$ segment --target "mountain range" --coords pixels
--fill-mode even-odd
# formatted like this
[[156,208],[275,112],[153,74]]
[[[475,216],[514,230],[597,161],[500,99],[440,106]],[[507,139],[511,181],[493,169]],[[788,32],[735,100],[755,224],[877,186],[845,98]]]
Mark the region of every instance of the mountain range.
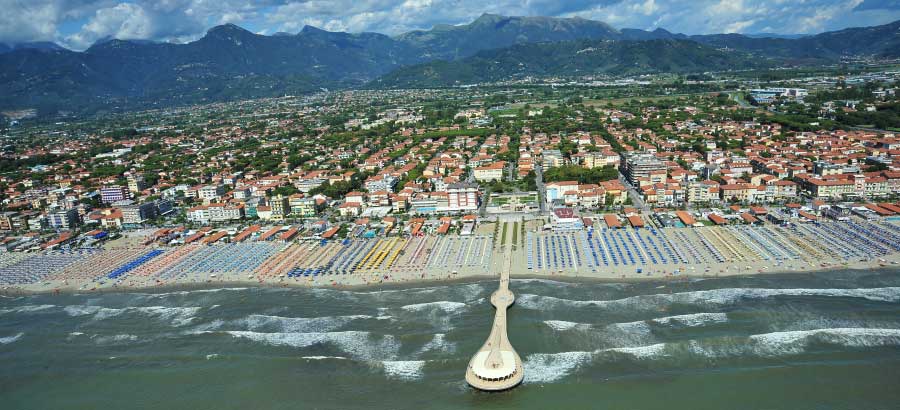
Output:
[[571,75],[594,73],[682,72],[830,61],[853,54],[900,58],[900,21],[881,26],[849,29],[803,37],[726,34],[688,36],[662,30],[616,29],[602,22],[578,18],[514,17],[485,14],[471,23],[457,26],[441,25],[392,37],[383,34],[331,32],[308,26],[295,34],[258,35],[231,24],[213,27],[201,39],[183,44],[111,39],[99,41],[83,52],[75,52],[46,42],[0,47],[0,110],[36,108],[49,115],[59,110],[86,113],[304,93],[324,88],[429,86],[488,81],[524,75]]

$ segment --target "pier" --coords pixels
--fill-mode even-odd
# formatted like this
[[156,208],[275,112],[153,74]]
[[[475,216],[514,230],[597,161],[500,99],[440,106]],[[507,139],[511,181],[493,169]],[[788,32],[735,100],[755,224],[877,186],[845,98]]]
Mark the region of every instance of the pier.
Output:
[[485,343],[471,359],[467,368],[465,377],[468,384],[477,389],[488,391],[498,391],[513,388],[523,380],[524,371],[521,359],[508,339],[506,314],[508,309],[514,302],[515,296],[509,289],[509,278],[512,252],[509,246],[504,253],[503,266],[501,270],[499,288],[491,295],[490,302],[496,309],[491,331]]

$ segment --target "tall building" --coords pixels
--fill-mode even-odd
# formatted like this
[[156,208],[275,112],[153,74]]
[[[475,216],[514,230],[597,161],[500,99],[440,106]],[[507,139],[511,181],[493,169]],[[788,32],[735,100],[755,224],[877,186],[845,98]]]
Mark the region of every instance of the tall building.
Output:
[[458,183],[453,183],[449,184],[447,189],[448,197],[448,209],[451,211],[473,211],[478,209],[478,189],[477,185],[471,183],[462,182]]
[[219,199],[224,195],[224,187],[221,185],[208,185],[200,188],[198,192],[199,198],[208,203],[214,202]]
[[109,204],[127,199],[129,196],[128,192],[126,188],[121,186],[107,186],[100,189],[101,197],[102,202]]
[[629,152],[624,154],[624,161],[622,161],[621,169],[622,173],[625,177],[632,185],[637,186],[639,178],[650,178],[651,174],[655,175],[667,172],[667,167],[665,163],[652,154],[648,153],[643,153]]
[[546,169],[557,167],[564,165],[564,159],[563,155],[560,150],[551,149],[549,150],[545,150],[541,153],[542,157],[542,167]]
[[145,189],[146,186],[143,175],[137,174],[129,174],[126,178],[127,183],[129,191],[133,193],[138,193]]
[[72,209],[64,210],[60,209],[48,213],[47,220],[50,227],[60,229],[71,229],[80,224],[79,214],[76,209]]
[[124,224],[140,224],[150,219],[153,219],[156,215],[156,205],[152,202],[148,202],[143,204],[134,204],[120,207],[122,214],[122,219]]

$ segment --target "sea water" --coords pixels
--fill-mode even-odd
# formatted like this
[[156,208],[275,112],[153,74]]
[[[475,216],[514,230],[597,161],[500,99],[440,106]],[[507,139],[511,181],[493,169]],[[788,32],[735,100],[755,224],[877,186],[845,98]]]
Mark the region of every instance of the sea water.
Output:
[[524,384],[501,394],[475,391],[464,383],[465,366],[488,334],[494,310],[486,299],[497,285],[491,281],[353,290],[323,289],[220,289],[135,293],[17,296],[0,297],[0,409],[460,409],[898,409],[900,404],[900,271],[837,271],[806,274],[634,283],[567,282],[535,279],[513,279],[511,285],[518,298],[508,314],[509,338],[526,363]]

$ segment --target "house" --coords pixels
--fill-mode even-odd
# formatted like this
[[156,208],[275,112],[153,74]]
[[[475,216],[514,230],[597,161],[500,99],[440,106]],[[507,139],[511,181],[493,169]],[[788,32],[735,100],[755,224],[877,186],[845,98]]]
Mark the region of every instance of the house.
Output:
[[506,163],[502,161],[498,161],[489,165],[478,167],[473,170],[474,177],[476,180],[484,182],[497,181],[501,180],[503,176],[503,169]]

